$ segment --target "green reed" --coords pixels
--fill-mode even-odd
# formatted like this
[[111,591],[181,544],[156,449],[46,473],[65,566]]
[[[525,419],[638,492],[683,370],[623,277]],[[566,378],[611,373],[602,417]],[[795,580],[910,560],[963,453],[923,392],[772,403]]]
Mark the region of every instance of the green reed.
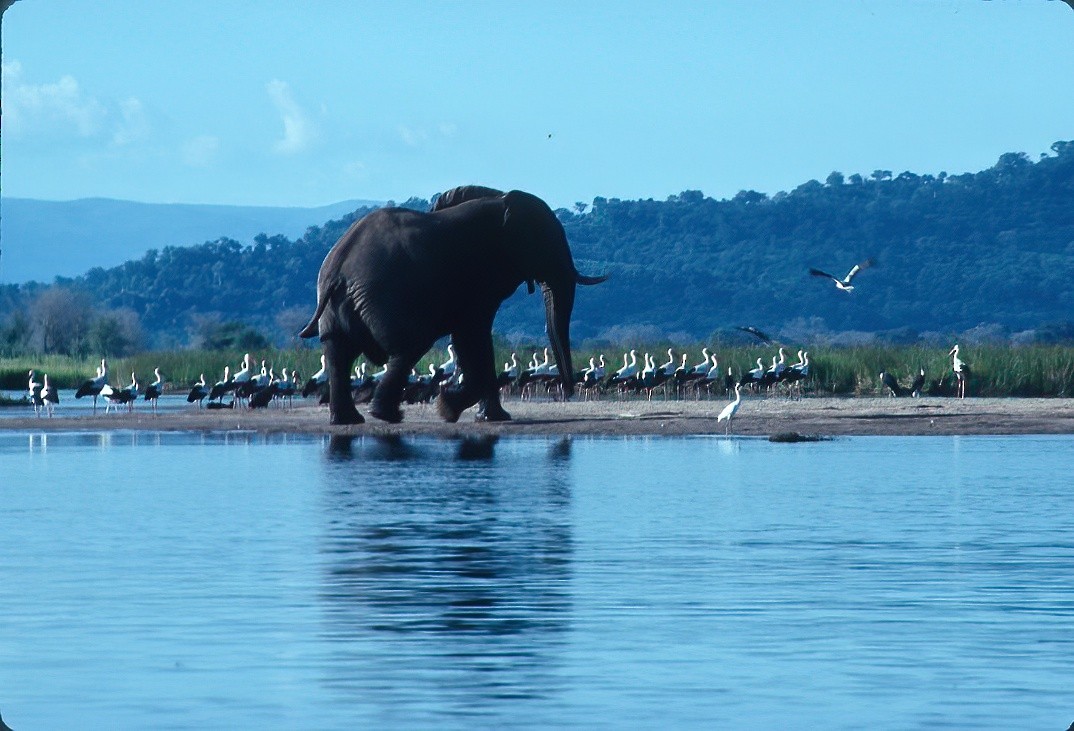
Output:
[[[916,345],[906,346],[808,347],[811,375],[804,385],[807,393],[844,396],[882,394],[879,372],[888,371],[907,387],[921,367],[926,371],[926,389],[938,381],[950,388],[954,382],[948,349]],[[965,346],[959,356],[970,366],[969,395],[1004,397],[1074,397],[1074,346]],[[209,384],[221,379],[226,365],[234,372],[241,368],[244,351],[177,350],[148,352],[129,357],[109,359],[110,382],[114,385],[126,385],[133,370],[143,386],[154,380],[153,368],[160,368],[169,389],[186,389],[204,373]],[[51,355],[0,359],[0,389],[25,390],[31,367],[39,378],[46,373],[59,388],[73,388],[93,376],[100,359]],[[640,369],[644,367],[644,353],[652,353],[658,367],[668,361],[667,349],[671,348],[677,366],[686,351],[688,368],[700,363],[702,342],[686,347],[664,343],[643,344],[620,344],[599,349],[583,345],[573,350],[574,370],[581,371],[603,352],[608,375],[623,365],[623,353],[635,348]],[[320,348],[273,348],[251,353],[257,373],[263,359],[278,375],[283,368],[296,370],[303,381],[320,368]],[[708,350],[716,355],[723,374],[729,365],[736,380],[745,372],[756,367],[758,357],[767,369],[779,349],[771,346],[710,346]],[[429,365],[441,365],[448,357],[446,348],[438,347],[428,352],[417,365],[418,374],[427,374]],[[515,349],[521,369],[526,367],[535,352],[543,360],[543,345]],[[495,351],[497,373],[510,358],[512,349],[499,343]],[[787,365],[797,361],[798,346],[785,348]],[[380,367],[368,364],[369,373]]]
[[[919,345],[891,346],[830,347],[826,346],[809,347],[810,377],[805,384],[806,391],[821,395],[877,395],[883,393],[879,376],[882,370],[891,373],[907,387],[922,368],[926,375],[926,387],[954,388],[952,361],[947,349]],[[968,395],[1000,397],[1074,397],[1074,347],[1049,345],[1023,346],[988,345],[963,347],[960,356],[970,367]],[[759,346],[707,346],[717,357],[723,374],[729,365],[736,380],[745,372],[757,367],[757,357],[767,370],[779,348]],[[599,350],[581,348],[574,351],[573,358],[576,371],[588,367],[589,358],[604,353],[607,373],[612,374],[623,365],[623,354],[631,347],[637,350],[639,368],[643,366],[643,353],[654,354],[658,366],[668,361],[666,344],[610,347]],[[687,352],[687,367],[700,363],[702,343],[686,347],[671,346],[676,363],[680,362],[682,352]],[[798,346],[784,349],[787,366],[797,361]],[[527,362],[532,353],[518,353],[520,361]]]

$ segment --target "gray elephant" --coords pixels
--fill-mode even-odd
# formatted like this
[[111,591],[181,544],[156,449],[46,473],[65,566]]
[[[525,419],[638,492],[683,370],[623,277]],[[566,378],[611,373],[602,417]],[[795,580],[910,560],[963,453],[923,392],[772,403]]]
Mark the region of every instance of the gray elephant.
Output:
[[525,281],[533,293],[535,281],[541,285],[545,305],[547,331],[567,396],[574,394],[569,329],[577,284],[597,284],[606,278],[583,276],[576,270],[563,227],[547,204],[532,194],[516,191],[506,193],[479,186],[465,186],[442,193],[430,213],[400,208],[381,208],[356,221],[327,254],[318,275],[316,311],[300,337],[321,336],[329,375],[330,420],[333,425],[363,423],[351,396],[350,379],[353,362],[360,354],[387,368],[371,400],[370,415],[388,422],[401,422],[400,402],[410,371],[439,338],[450,334],[464,378],[461,387],[444,391],[436,401],[439,414],[454,423],[465,409],[481,401],[478,419],[494,421],[511,419],[499,401],[491,329],[499,305]]

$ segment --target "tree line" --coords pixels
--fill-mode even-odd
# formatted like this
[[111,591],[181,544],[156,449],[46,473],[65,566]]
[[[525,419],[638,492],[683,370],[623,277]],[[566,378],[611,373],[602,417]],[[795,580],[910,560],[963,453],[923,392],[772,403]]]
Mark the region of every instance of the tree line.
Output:
[[[875,171],[868,175],[835,173],[773,195],[745,189],[729,199],[716,200],[698,191],[683,191],[662,201],[603,198],[558,210],[581,271],[610,274],[609,282],[579,291],[572,334],[580,341],[617,341],[631,337],[688,341],[730,334],[736,325],[751,325],[797,341],[913,343],[963,333],[981,340],[1048,342],[1071,339],[1074,324],[1074,142],[1057,142],[1035,161],[1024,153],[1005,153],[990,169],[957,175]],[[113,269],[96,268],[79,277],[0,287],[0,348],[5,352],[109,353],[151,348],[232,346],[246,337],[286,345],[314,310],[316,274],[327,251],[352,222],[372,210],[365,208],[311,229],[295,240],[263,233],[249,246],[227,239],[150,251]],[[544,329],[541,307],[521,289],[500,311],[495,330],[512,343],[539,340]],[[876,265],[860,275],[850,296],[807,274],[809,266],[844,275],[851,265],[870,257]],[[400,205],[426,210],[430,201],[416,196]]]

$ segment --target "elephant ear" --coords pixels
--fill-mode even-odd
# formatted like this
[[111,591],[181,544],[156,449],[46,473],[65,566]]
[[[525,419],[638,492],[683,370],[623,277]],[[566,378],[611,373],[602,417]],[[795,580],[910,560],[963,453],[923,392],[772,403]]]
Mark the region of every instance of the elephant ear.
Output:
[[[514,192],[503,195],[505,204],[504,208],[503,225],[506,230],[512,217],[512,197]],[[529,294],[534,294],[536,290],[534,278],[530,277],[525,280]]]

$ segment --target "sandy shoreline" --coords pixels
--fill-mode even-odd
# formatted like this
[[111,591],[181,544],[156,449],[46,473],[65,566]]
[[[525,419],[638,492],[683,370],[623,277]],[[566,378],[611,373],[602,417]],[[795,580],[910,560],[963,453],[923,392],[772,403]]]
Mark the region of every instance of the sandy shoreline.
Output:
[[[100,431],[104,430],[177,431],[250,430],[267,433],[351,434],[427,434],[445,436],[496,435],[689,435],[724,434],[725,425],[715,420],[726,401],[603,401],[507,401],[505,406],[515,419],[493,424],[473,422],[473,410],[467,411],[456,425],[442,422],[432,406],[406,406],[404,423],[393,425],[369,419],[365,424],[348,427],[329,426],[327,408],[306,404],[287,409],[198,411],[193,409],[156,415],[146,411],[92,416],[20,417],[0,419],[0,431]],[[869,435],[1074,434],[1074,399],[1001,399],[973,398],[962,400],[946,398],[896,399],[872,397],[842,398],[806,398],[795,401],[777,397],[744,399],[733,427],[734,435],[763,436],[790,432],[826,436]]]

